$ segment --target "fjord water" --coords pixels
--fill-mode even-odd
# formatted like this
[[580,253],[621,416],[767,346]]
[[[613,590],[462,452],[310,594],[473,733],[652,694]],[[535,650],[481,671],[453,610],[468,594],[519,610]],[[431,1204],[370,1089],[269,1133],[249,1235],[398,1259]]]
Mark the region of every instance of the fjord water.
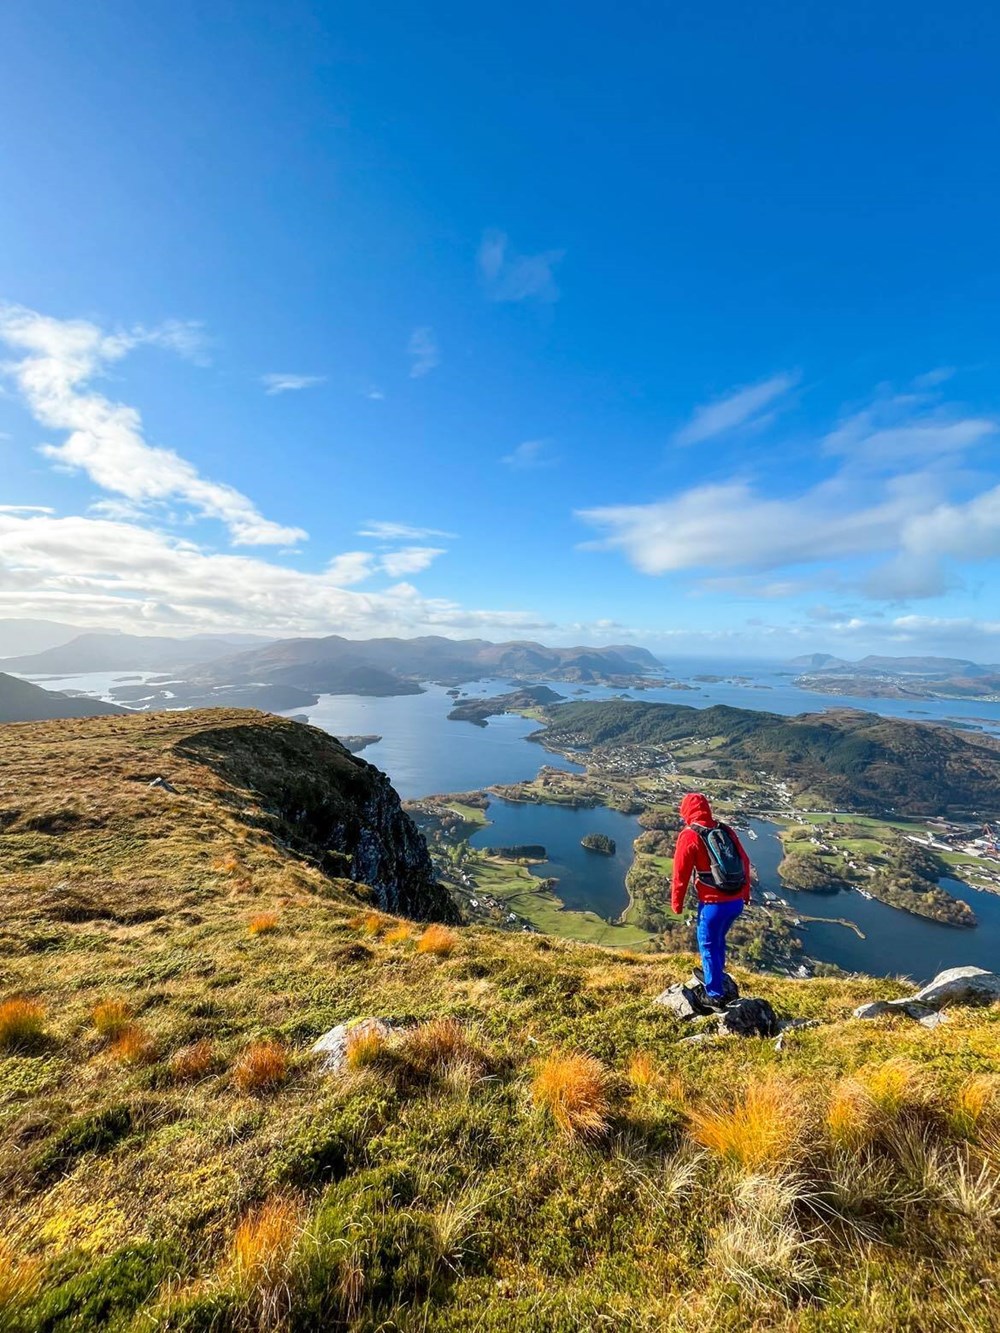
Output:
[[[945,968],[964,965],[977,965],[992,971],[1000,967],[1000,895],[973,889],[962,882],[946,877],[939,882],[952,895],[966,902],[976,914],[979,925],[972,929],[952,927],[901,911],[851,890],[828,894],[792,890],[783,884],[776,871],[783,855],[775,824],[753,819],[748,826],[759,835],[745,844],[758,873],[761,890],[772,890],[787,901],[795,912],[824,919],[818,922],[805,922],[796,929],[808,956],[836,964],[844,969],[875,975],[904,975],[923,983]],[[836,919],[852,920],[866,936],[862,939]]]
[[[559,880],[556,892],[566,907],[581,911],[593,911],[606,920],[616,918],[629,902],[624,880],[633,859],[633,843],[642,830],[637,818],[605,807],[577,808],[547,804],[516,803],[493,799],[486,811],[491,824],[477,831],[470,840],[472,847],[505,847],[529,844],[545,846],[548,860],[531,867],[531,873],[542,879],[553,877]],[[582,848],[581,839],[592,832],[605,834],[615,840],[616,852],[611,856]]]

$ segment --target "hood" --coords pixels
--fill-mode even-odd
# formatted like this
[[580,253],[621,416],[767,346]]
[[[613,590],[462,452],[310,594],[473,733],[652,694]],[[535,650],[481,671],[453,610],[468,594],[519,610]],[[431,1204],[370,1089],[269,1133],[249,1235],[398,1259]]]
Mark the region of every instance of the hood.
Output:
[[682,819],[687,825],[696,824],[708,827],[713,826],[715,822],[709,802],[706,796],[700,793],[688,793],[681,800],[679,807],[679,812]]

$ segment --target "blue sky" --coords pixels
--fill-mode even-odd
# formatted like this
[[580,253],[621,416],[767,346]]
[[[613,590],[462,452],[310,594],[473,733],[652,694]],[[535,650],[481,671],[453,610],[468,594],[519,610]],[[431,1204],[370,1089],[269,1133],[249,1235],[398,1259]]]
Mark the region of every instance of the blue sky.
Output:
[[509,5],[502,12],[461,4],[9,0],[0,10],[0,461],[0,613],[181,632],[238,627],[280,633],[423,633],[646,643],[662,652],[782,656],[794,651],[947,651],[1000,661],[1000,320],[1000,100],[996,88],[1000,17],[992,5],[860,4]]

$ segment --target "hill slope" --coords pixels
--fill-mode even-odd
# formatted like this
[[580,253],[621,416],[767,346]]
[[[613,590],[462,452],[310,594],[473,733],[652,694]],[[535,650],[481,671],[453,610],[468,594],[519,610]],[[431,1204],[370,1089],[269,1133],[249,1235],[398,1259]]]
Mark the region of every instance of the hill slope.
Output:
[[0,673],[0,723],[38,721],[65,718],[79,718],[108,715],[123,715],[126,710],[102,701],[70,696],[43,688],[5,673]]
[[[1000,1116],[997,1011],[957,1010],[933,1032],[905,1019],[851,1020],[855,1004],[907,992],[899,982],[783,980],[737,971],[737,979],[787,1015],[824,1020],[781,1039],[677,1044],[686,1029],[650,1000],[692,962],[478,930],[416,932],[407,921],[363,909],[373,895],[350,876],[370,872],[416,913],[447,915],[385,779],[318,732],[259,714],[216,713],[104,719],[0,729],[0,1046],[0,1326],[8,1333],[389,1330],[576,1333],[576,1329],[824,1332],[991,1328],[1000,1263]],[[368,1015],[391,1019],[391,1033],[353,1041],[346,1070],[325,1074],[308,1049],[325,1029]]]
[[889,809],[912,815],[977,813],[994,816],[1000,809],[1000,743],[988,737],[849,709],[791,717],[718,705],[700,710],[685,706],[613,700],[562,704],[547,710],[549,725],[540,738],[555,748],[623,745],[704,746],[705,763],[712,767],[724,764],[726,773],[749,775],[763,769],[834,808],[882,813]]
[[144,636],[102,632],[90,632],[77,635],[69,641],[32,654],[7,659],[2,662],[6,669],[32,675],[69,675],[88,672],[131,670],[168,670],[201,663],[232,654],[249,640],[266,644],[266,640],[252,636],[196,636],[184,639],[167,636]]

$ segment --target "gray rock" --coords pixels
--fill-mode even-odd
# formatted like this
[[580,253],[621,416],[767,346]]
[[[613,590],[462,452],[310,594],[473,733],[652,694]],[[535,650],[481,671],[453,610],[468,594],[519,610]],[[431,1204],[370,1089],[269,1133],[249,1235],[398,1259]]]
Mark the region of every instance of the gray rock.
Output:
[[741,998],[728,1007],[719,1017],[719,1034],[729,1034],[747,1037],[776,1037],[780,1030],[777,1017],[770,1003],[763,998]]
[[932,1011],[917,1020],[924,1026],[931,1029],[950,1021],[947,1011]]
[[343,1069],[346,1063],[346,1054],[349,1035],[361,1035],[371,1032],[387,1038],[393,1029],[385,1020],[375,1017],[370,1017],[354,1023],[339,1025],[329,1030],[316,1040],[311,1049],[312,1053],[323,1057],[319,1066],[321,1072],[327,1073],[338,1072]]
[[700,1032],[679,1039],[677,1044],[709,1044],[717,1041],[720,1034],[717,1032]]
[[903,1014],[929,1027],[937,1026],[935,1019],[939,1011],[950,1005],[970,1005],[987,1004],[1000,1000],[1000,975],[977,967],[970,966],[949,969],[942,972],[912,996],[890,1001],[879,1000],[857,1007],[853,1016],[860,1019],[871,1019],[894,1013]]
[[1000,975],[977,967],[968,966],[948,969],[936,975],[930,983],[917,992],[913,999],[936,1010],[947,1004],[987,1004],[1000,999]]
[[678,983],[669,987],[654,998],[653,1003],[662,1007],[681,1019],[687,1020],[710,1012],[699,1001],[693,989]]

